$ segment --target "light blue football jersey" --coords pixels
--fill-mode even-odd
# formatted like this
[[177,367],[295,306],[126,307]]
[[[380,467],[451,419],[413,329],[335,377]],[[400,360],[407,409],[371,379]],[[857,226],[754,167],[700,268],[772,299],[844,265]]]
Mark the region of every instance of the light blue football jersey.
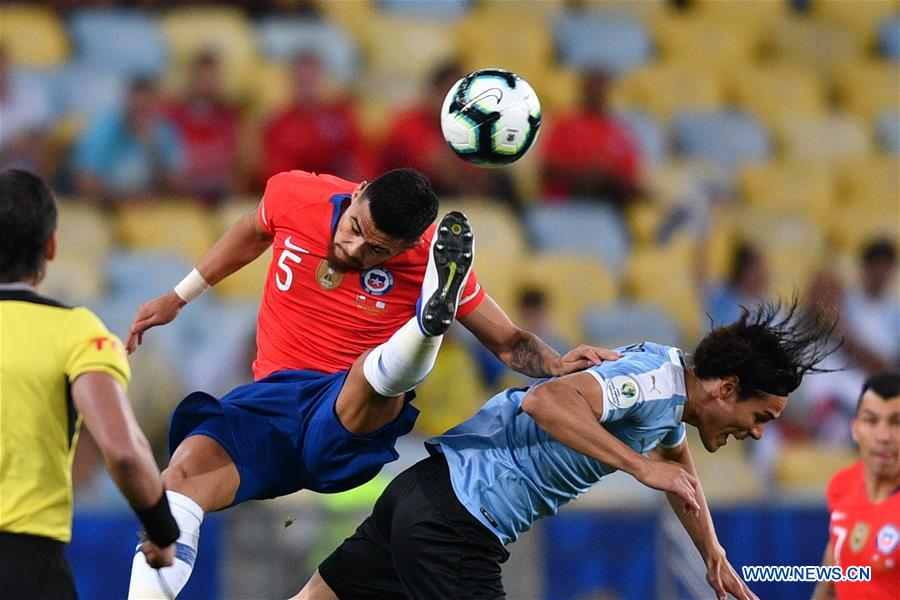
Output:
[[[454,490],[461,503],[505,544],[513,542],[539,518],[556,513],[560,506],[575,498],[615,469],[569,448],[553,438],[519,407],[529,388],[511,388],[493,397],[471,418],[441,435],[428,440],[425,445],[432,454],[440,452],[446,456]],[[660,444],[671,448],[680,445],[686,436],[682,418],[685,400],[684,361],[682,352],[677,348],[647,342],[618,349],[624,357],[588,369],[603,390],[603,413],[600,420],[613,435],[639,453],[645,454]]]

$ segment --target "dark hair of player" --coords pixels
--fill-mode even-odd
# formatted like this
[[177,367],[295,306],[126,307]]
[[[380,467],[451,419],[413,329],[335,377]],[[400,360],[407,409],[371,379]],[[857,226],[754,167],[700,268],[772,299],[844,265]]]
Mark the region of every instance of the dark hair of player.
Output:
[[836,350],[842,343],[834,337],[836,321],[827,319],[817,312],[799,310],[797,297],[788,303],[766,301],[752,311],[742,307],[741,317],[731,325],[717,327],[701,340],[692,357],[695,373],[700,379],[712,379],[733,376],[738,378],[738,398],[743,399],[762,393],[786,396],[797,388],[805,374],[829,371],[816,367],[821,361]]
[[404,168],[389,171],[369,183],[363,193],[363,197],[369,201],[371,214],[375,225],[379,231],[393,238],[409,242],[416,241],[434,221],[437,216],[438,208],[437,198],[427,177],[422,173],[414,169]]
[[864,383],[857,403],[856,412],[858,415],[862,402],[862,397],[867,391],[871,390],[880,397],[885,400],[896,397],[900,394],[900,372],[883,372],[869,377]]
[[45,183],[37,176],[21,170],[9,169],[0,173],[0,282],[12,282],[35,276],[43,267],[45,248],[57,225],[57,206],[52,193]]

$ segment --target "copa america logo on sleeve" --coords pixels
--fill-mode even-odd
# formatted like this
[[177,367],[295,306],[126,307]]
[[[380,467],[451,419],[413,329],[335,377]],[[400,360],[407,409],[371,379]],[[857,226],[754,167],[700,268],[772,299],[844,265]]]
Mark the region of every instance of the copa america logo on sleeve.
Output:
[[376,267],[360,273],[360,279],[361,286],[365,292],[373,296],[382,296],[388,293],[393,287],[394,282],[392,273],[387,269],[382,267]]

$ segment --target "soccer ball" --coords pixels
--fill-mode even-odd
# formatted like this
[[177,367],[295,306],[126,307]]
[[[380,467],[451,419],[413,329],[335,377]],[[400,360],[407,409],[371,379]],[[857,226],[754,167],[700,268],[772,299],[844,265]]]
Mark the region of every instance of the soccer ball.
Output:
[[445,99],[441,111],[441,126],[444,137],[451,149],[464,160],[486,167],[500,166],[514,162],[524,155],[536,139],[541,123],[541,109],[537,95],[530,85],[516,74],[500,69],[495,68],[476,71],[467,75],[454,84]]

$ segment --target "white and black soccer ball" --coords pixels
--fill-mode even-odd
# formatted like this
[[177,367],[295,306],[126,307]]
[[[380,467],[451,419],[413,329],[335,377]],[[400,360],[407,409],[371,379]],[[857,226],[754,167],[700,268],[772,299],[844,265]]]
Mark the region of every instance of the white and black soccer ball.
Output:
[[496,68],[474,71],[455,83],[445,98],[441,111],[441,124],[443,135],[449,146],[457,155],[471,163],[489,167],[509,164],[521,158],[533,144],[538,134],[541,122],[541,109],[537,94],[527,82],[516,74]]

